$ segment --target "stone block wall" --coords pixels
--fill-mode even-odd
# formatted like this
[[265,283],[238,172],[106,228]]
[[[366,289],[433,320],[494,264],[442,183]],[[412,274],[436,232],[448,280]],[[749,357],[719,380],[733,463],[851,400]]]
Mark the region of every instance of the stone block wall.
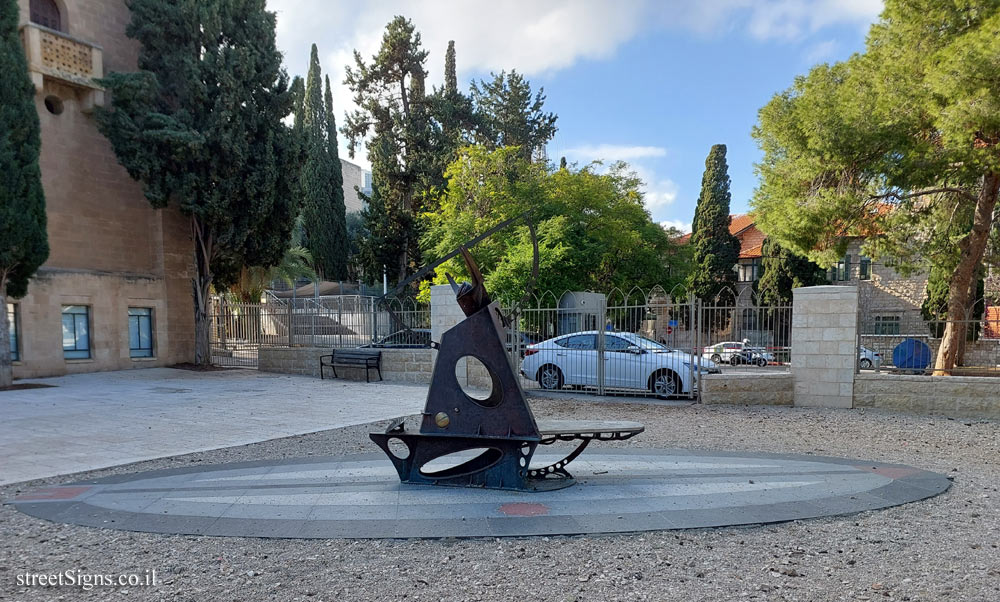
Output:
[[950,416],[1000,419],[1000,377],[975,377],[903,375],[863,373],[855,376],[854,406],[916,413],[939,414]]
[[[319,377],[319,357],[330,353],[330,348],[302,347],[264,347],[259,350],[258,370],[263,371]],[[434,351],[430,349],[382,349],[381,375],[385,381],[404,382],[419,384],[429,383],[432,371],[432,355]],[[365,370],[360,368],[337,368],[338,376],[350,380],[365,381]],[[377,381],[378,376],[373,369],[370,378]],[[332,377],[332,372],[327,369],[326,374]]]
[[858,289],[852,286],[818,286],[793,289],[793,310],[791,341],[791,369],[793,376],[794,406],[848,408],[853,407],[853,385],[857,359],[857,331]]
[[729,373],[705,375],[701,380],[701,401],[705,404],[759,405],[776,405],[789,406],[793,405],[793,376],[788,373],[759,374]]

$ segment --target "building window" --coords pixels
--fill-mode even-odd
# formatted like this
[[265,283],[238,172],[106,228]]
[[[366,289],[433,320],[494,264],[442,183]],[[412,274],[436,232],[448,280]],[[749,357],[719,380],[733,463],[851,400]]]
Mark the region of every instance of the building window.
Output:
[[55,0],[30,0],[30,19],[33,23],[58,31],[63,31],[60,12]]
[[20,361],[19,348],[19,338],[18,305],[14,304],[7,304],[7,312],[9,333],[11,361]]
[[862,256],[859,260],[859,280],[870,280],[871,276],[871,261],[869,257]]
[[89,331],[89,306],[72,305],[62,307],[62,327],[64,358],[69,359],[87,359],[91,357]]
[[879,335],[900,335],[900,316],[876,316],[874,320],[874,334]]
[[140,358],[153,357],[152,320],[152,308],[142,308],[130,307],[128,310],[129,332],[129,341],[130,357],[135,358]]
[[761,272],[761,258],[753,258],[750,263],[739,263],[739,282],[753,282],[759,280]]

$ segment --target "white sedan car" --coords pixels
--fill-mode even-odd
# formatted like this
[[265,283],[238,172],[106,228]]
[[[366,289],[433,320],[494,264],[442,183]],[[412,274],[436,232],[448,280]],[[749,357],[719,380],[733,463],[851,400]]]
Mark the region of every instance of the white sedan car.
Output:
[[[605,351],[604,384],[606,388],[647,390],[661,398],[691,392],[697,385],[693,355],[671,349],[659,343],[632,333],[606,332],[604,336]],[[556,337],[527,347],[519,370],[524,377],[537,381],[543,389],[559,389],[565,386],[597,386],[597,331],[586,331]],[[701,373],[716,373],[720,371],[712,361],[701,360]]]
[[703,357],[717,363],[729,363],[736,364],[743,363],[756,364],[762,360],[764,361],[758,365],[764,366],[775,361],[775,355],[761,348],[751,346],[744,341],[730,341],[716,344],[703,350]]

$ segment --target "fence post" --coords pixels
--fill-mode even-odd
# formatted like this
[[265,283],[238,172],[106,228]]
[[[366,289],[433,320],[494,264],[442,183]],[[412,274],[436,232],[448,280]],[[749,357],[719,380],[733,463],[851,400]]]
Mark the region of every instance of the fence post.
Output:
[[598,325],[596,341],[597,345],[597,383],[598,395],[605,395],[605,326],[608,321],[607,310],[607,302],[606,297],[602,295],[599,305],[599,314],[601,318]]
[[[692,342],[693,342],[692,354],[696,359],[696,366],[700,366],[700,359],[702,346],[701,335],[701,321],[703,309],[700,299],[696,298],[693,293],[689,293],[688,300],[691,322],[693,330]],[[701,383],[699,383],[698,392],[691,391],[690,397],[700,401],[701,397]],[[693,373],[689,375],[692,379],[693,383]]]
[[286,304],[287,310],[287,325],[288,347],[294,347],[294,303],[295,299],[293,298],[290,302]]

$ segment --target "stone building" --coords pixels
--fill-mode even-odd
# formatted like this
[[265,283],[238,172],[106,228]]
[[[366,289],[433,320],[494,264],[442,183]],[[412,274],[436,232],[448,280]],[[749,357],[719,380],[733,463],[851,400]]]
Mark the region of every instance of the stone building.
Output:
[[20,31],[36,92],[35,101],[41,124],[41,172],[46,199],[50,256],[30,284],[28,294],[7,307],[12,320],[13,375],[20,378],[176,364],[194,359],[192,283],[194,268],[189,222],[176,210],[153,210],[138,185],[118,163],[109,143],[96,128],[93,110],[104,103],[104,93],[94,81],[109,72],[136,70],[137,45],[124,34],[131,15],[123,0],[20,0]]

